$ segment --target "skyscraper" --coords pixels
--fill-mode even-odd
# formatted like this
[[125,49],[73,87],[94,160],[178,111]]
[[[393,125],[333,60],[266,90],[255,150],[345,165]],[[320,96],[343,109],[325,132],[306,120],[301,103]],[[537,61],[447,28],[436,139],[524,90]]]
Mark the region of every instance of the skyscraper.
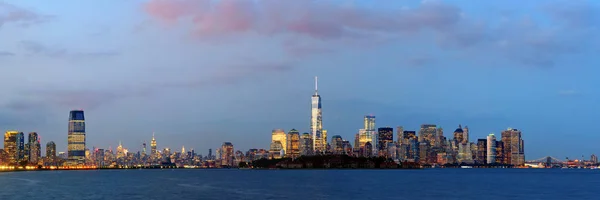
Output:
[[[284,153],[287,152],[287,135],[283,129],[274,129],[272,132],[272,139],[271,143],[273,143],[277,142],[281,143],[281,149],[278,150],[284,150]],[[285,155],[280,155],[283,156]]]
[[311,99],[311,117],[310,130],[312,135],[313,143],[313,152],[325,152],[325,142],[322,133],[322,119],[321,98],[318,92],[318,79],[319,78],[315,77],[315,92]]
[[393,143],[393,128],[389,127],[381,127],[383,128],[378,128],[378,133],[377,140],[378,138],[377,144],[378,156],[387,156],[388,150],[387,152],[388,143]]
[[85,164],[85,148],[86,138],[85,127],[84,110],[73,110],[70,111],[68,131],[68,163],[71,165],[80,165]]
[[483,164],[488,163],[487,158],[489,157],[487,145],[488,145],[488,140],[486,139],[478,139],[477,142],[477,147],[476,160],[477,164]]
[[4,137],[4,150],[6,153],[7,159],[7,163],[11,165],[16,165],[17,163],[18,158],[17,147],[17,136],[19,132],[17,131],[6,131]]
[[53,166],[56,165],[56,160],[57,162],[56,155],[56,144],[52,141],[51,141],[46,144],[46,153],[44,161],[44,165],[49,165]]
[[515,129],[509,128],[501,133],[502,138],[502,142],[504,143],[503,149],[504,153],[504,163],[518,166],[523,165],[525,161],[524,150],[524,142],[521,137],[521,131]]
[[220,150],[221,152],[220,158],[221,160],[221,165],[226,166],[230,166],[228,167],[234,166],[234,161],[233,163],[234,157],[234,148],[232,143],[230,142],[224,142]]
[[306,156],[313,155],[313,149],[314,149],[313,145],[313,141],[314,141],[309,133],[303,133],[300,140],[300,153],[302,156]]
[[29,160],[25,160],[26,156],[25,148],[24,139],[25,138],[23,132],[19,132],[16,136],[17,157],[17,162],[27,161]]
[[287,138],[287,145],[286,157],[294,158],[299,157],[300,153],[300,133],[295,129],[293,129],[289,131]]
[[[272,138],[270,152],[272,158],[276,158],[277,159],[283,157],[286,151],[287,145],[287,136],[283,129],[274,129],[272,132]],[[280,154],[283,150],[284,154]]]
[[51,141],[46,144],[46,156],[51,162],[55,160],[56,156],[56,144],[52,141]]
[[333,135],[331,139],[331,146],[333,154],[342,154],[344,153],[343,140],[341,136],[339,135]]
[[36,164],[37,164],[39,159],[41,155],[41,150],[39,138],[37,133],[35,132],[30,132],[28,136],[28,144],[27,144],[29,147],[29,163]]
[[430,124],[423,124],[420,129],[419,132],[419,139],[422,140],[418,142],[425,142],[429,143],[430,148],[431,147],[435,146],[437,137],[437,129],[436,125]]
[[[373,149],[367,152],[372,152],[376,153],[377,151],[377,140],[375,128],[375,116],[371,115],[368,115],[364,116],[364,128],[359,130],[359,135],[360,147],[364,149],[364,146],[368,141],[372,146]],[[373,155],[362,155],[366,157]]]
[[487,136],[487,162],[488,164],[492,164],[496,162],[496,153],[497,155],[496,149],[496,145],[497,143],[495,135],[492,133]]
[[155,139],[154,132],[152,137],[151,144],[151,154],[150,156],[153,161],[156,159],[157,155],[157,144]]

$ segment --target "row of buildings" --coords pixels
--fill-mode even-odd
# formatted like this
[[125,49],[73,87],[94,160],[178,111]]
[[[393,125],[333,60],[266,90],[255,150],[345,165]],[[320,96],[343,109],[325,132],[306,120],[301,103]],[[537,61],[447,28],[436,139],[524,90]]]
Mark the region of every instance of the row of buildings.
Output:
[[521,132],[517,129],[509,128],[501,132],[501,138],[497,138],[493,133],[482,139],[478,139],[476,143],[469,141],[469,129],[460,125],[453,133],[453,139],[447,139],[442,128],[431,124],[425,124],[421,126],[419,131],[409,131],[400,126],[396,128],[395,135],[392,127],[373,128],[375,124],[375,116],[368,115],[364,119],[365,128],[359,130],[354,139],[354,144],[338,135],[332,136],[329,142],[325,141],[323,151],[315,150],[313,139],[309,133],[300,134],[295,128],[286,133],[283,129],[276,129],[272,131],[271,142],[268,158],[281,158],[285,157],[294,158],[309,155],[321,155],[325,154],[359,156],[363,157],[380,156],[400,161],[417,162],[423,164],[463,164],[500,164],[521,166],[525,163],[524,143]]

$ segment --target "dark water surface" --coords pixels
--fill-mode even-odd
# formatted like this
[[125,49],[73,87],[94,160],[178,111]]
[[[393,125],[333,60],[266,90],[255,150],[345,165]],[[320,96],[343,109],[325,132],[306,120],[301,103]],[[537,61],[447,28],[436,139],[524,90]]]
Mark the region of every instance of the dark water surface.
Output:
[[394,199],[481,199],[485,200],[526,199],[600,199],[600,170],[522,169],[429,169],[425,170],[106,170],[84,171],[45,171],[0,173],[0,200],[24,199],[28,200],[49,199],[280,199],[301,200],[324,199],[362,200],[371,199],[377,200]]

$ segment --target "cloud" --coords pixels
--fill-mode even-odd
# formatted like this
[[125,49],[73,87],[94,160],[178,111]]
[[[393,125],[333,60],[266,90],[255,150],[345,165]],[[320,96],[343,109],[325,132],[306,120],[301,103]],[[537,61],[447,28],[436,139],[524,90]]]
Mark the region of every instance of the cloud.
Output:
[[424,28],[432,28],[438,30],[442,30],[454,24],[460,20],[459,9],[451,5],[432,2],[426,2],[417,8],[402,10],[395,12],[386,12],[354,6],[339,5],[331,1],[277,1],[273,0],[257,1],[223,0],[219,1],[197,0],[177,0],[173,1],[159,0],[153,0],[145,4],[145,11],[151,16],[163,22],[175,23],[186,19],[192,23],[192,31],[196,36],[203,37],[221,36],[249,32],[254,32],[266,35],[292,33],[322,39],[334,39],[353,35],[364,32],[417,31]]
[[40,14],[30,10],[26,9],[4,2],[0,2],[0,28],[3,24],[14,23],[23,26],[27,26],[41,23],[46,22],[54,18],[53,16]]
[[108,57],[120,55],[120,53],[115,51],[106,51],[84,52],[70,52],[66,49],[61,47],[55,46],[50,46],[34,41],[21,41],[20,46],[28,53],[32,55],[42,55],[50,57],[55,57],[59,58],[63,57],[76,58],[80,58],[103,57]]
[[562,58],[585,51],[598,41],[596,26],[600,10],[590,2],[581,0],[569,1],[564,5],[559,2],[548,3],[540,7],[543,12],[533,14],[540,14],[542,18],[530,18],[531,13],[521,16],[515,14],[486,17],[471,16],[456,5],[439,1],[423,1],[418,5],[410,7],[399,7],[389,6],[381,8],[385,3],[380,4],[378,9],[370,8],[362,5],[332,1],[287,1],[271,0],[257,1],[223,0],[218,1],[204,0],[151,0],[144,4],[144,9],[150,17],[171,26],[184,25],[196,38],[212,41],[234,35],[249,34],[267,36],[280,36],[301,41],[310,40],[321,41],[314,46],[282,44],[287,53],[293,56],[304,56],[322,53],[337,48],[331,44],[343,39],[370,41],[376,41],[384,37],[395,38],[385,45],[405,41],[415,45],[429,45],[433,40],[437,48],[447,51],[474,52],[473,56],[481,55],[492,59],[508,59],[519,64],[532,66],[551,67]]
[[0,57],[7,56],[14,56],[15,54],[11,52],[4,51],[0,51]]

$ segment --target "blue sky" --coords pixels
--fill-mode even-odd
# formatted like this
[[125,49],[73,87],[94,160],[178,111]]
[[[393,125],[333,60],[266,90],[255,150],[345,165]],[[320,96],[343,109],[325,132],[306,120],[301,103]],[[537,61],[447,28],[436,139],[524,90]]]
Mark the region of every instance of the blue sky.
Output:
[[414,131],[422,124],[433,123],[443,127],[448,138],[459,124],[470,126],[471,142],[510,127],[522,129],[525,142],[527,160],[549,155],[562,158],[600,153],[597,143],[600,139],[594,128],[600,95],[597,91],[599,29],[597,25],[600,9],[598,2],[581,0],[561,1],[467,1],[462,0],[394,1],[331,0],[327,1],[156,0],[54,1],[10,0],[0,2],[0,72],[3,76],[3,97],[0,101],[0,128],[39,132],[44,143],[53,139],[61,152],[66,150],[67,120],[69,109],[85,109],[89,147],[115,148],[119,141],[135,152],[155,131],[159,147],[178,149],[183,145],[206,154],[208,148],[215,148],[225,141],[231,141],[237,149],[268,148],[271,130],[277,128],[308,131],[314,76],[319,76],[319,86],[323,101],[323,124],[329,135],[339,135],[351,141],[362,124],[362,117],[367,114],[377,115],[377,126],[401,126]]

